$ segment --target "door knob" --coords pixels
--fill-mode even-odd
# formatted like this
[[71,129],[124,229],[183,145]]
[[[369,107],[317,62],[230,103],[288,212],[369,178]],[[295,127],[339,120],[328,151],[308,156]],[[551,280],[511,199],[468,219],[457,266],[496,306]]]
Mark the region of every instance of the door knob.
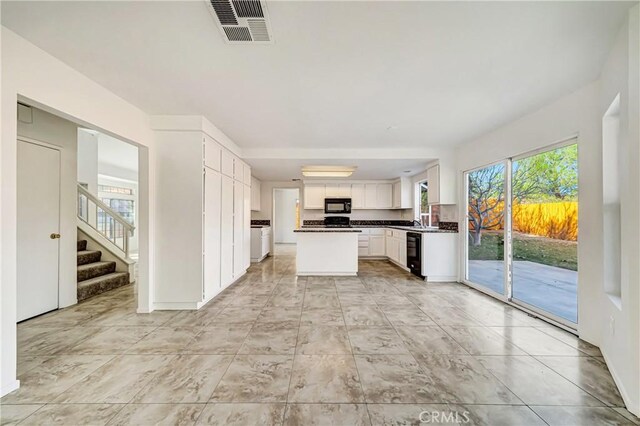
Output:
[[58,233],[51,233],[50,236],[51,239],[58,239],[62,236]]

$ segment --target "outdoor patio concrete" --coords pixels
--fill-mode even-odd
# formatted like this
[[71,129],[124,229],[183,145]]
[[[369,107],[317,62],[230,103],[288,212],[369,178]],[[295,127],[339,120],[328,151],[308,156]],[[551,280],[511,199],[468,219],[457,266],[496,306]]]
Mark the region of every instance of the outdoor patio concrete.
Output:
[[[577,324],[577,272],[560,268],[527,261],[514,261],[513,292],[514,298]],[[504,281],[504,261],[486,260],[469,260],[469,281],[489,288],[501,294],[503,293]]]

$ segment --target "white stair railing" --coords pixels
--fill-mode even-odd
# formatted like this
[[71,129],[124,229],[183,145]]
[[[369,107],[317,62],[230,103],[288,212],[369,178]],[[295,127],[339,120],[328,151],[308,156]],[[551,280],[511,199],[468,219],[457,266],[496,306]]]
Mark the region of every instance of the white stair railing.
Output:
[[78,184],[77,188],[78,198],[78,218],[100,234],[124,253],[125,257],[129,259],[129,239],[134,233],[135,227],[84,187]]

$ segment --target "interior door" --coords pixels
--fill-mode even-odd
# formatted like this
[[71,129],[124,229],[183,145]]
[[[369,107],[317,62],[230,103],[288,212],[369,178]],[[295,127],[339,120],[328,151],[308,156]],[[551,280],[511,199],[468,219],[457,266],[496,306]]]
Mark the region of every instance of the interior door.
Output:
[[60,151],[24,141],[18,141],[17,166],[17,320],[21,321],[58,308],[60,199]]
[[221,174],[207,167],[205,172],[204,217],[204,293],[205,299],[211,298],[221,290],[221,258],[220,254],[221,248],[221,208],[222,192]]

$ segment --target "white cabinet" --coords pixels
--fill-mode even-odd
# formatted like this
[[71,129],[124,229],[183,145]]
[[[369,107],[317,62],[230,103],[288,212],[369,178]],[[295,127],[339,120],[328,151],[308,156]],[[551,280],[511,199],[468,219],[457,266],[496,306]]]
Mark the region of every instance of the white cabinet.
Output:
[[245,273],[249,259],[250,205],[250,187],[239,181],[235,181],[237,188],[234,192],[234,167],[241,167],[242,173],[239,178],[244,180],[246,164],[211,138],[204,131],[183,130],[159,126],[155,131],[156,141],[156,181],[158,185],[156,225],[163,231],[156,234],[156,268],[153,309],[176,310],[200,308],[223,289]]
[[251,181],[251,211],[261,211],[261,182],[252,176]]
[[243,225],[242,229],[243,235],[243,243],[242,247],[243,253],[243,265],[241,269],[244,271],[250,266],[251,258],[251,187],[244,183],[243,194]]
[[380,209],[407,208],[405,199],[410,199],[405,195],[397,202],[403,207],[395,207],[394,202],[394,188],[392,183],[372,181],[374,182],[355,183],[327,182],[323,183],[317,182],[305,182],[304,187],[304,209],[324,209],[324,198],[351,198],[352,202],[352,209]]
[[406,231],[391,229],[386,230],[386,255],[393,261],[403,267],[406,267]]
[[265,258],[268,254],[270,250],[271,244],[271,227],[261,227],[257,228],[251,228],[251,262],[259,262]]
[[392,184],[382,183],[384,184],[376,184],[376,209],[391,209],[393,206],[392,188]]
[[352,184],[351,187],[352,209],[363,209],[365,204],[365,188],[364,184]]
[[384,257],[386,252],[385,245],[385,230],[382,228],[362,228],[360,233],[358,235],[358,253],[359,257]]
[[454,162],[450,161],[441,161],[440,163],[427,168],[428,202],[428,204],[452,205],[457,204],[456,178],[457,174],[457,170]]
[[413,208],[414,190],[414,186],[410,178],[403,177],[393,183],[393,209],[406,209]]
[[252,185],[252,181],[251,170],[250,166],[245,163],[243,165],[243,177],[242,182],[246,185],[250,186]]
[[335,183],[337,184],[326,184],[325,187],[325,197],[328,198],[334,198],[339,197],[340,190],[339,188],[339,184]]
[[384,235],[369,235],[369,256],[385,256],[385,239]]
[[221,157],[222,149],[215,141],[208,137],[204,137],[204,165],[214,170],[219,172],[221,167]]
[[458,233],[422,233],[422,248],[421,253],[422,259],[422,274],[425,275],[427,281],[440,282],[458,281]]
[[226,287],[233,282],[233,272],[234,268],[233,261],[233,248],[234,226],[234,183],[231,177],[222,175],[221,202],[221,281],[222,287]]
[[233,213],[234,217],[233,222],[233,276],[234,280],[241,276],[244,271],[242,271],[244,263],[243,238],[243,228],[244,222],[243,218],[244,214],[244,185],[238,181],[234,181],[234,192]]
[[439,169],[439,165],[435,165],[427,169],[427,176],[428,204],[440,204],[440,188]]
[[221,289],[221,272],[220,268],[221,264],[221,211],[220,207],[221,193],[222,186],[220,173],[207,167],[205,168],[204,189],[204,206],[203,225],[204,235],[203,241],[204,259],[204,298],[207,300],[216,295]]
[[233,178],[234,174],[234,155],[225,149],[221,149],[221,172],[225,175]]
[[351,198],[352,195],[351,184],[337,183],[325,184],[325,197],[330,198]]
[[324,209],[325,188],[325,184],[304,184],[304,209]]
[[364,185],[364,209],[377,209],[377,184],[373,183],[369,183]]

